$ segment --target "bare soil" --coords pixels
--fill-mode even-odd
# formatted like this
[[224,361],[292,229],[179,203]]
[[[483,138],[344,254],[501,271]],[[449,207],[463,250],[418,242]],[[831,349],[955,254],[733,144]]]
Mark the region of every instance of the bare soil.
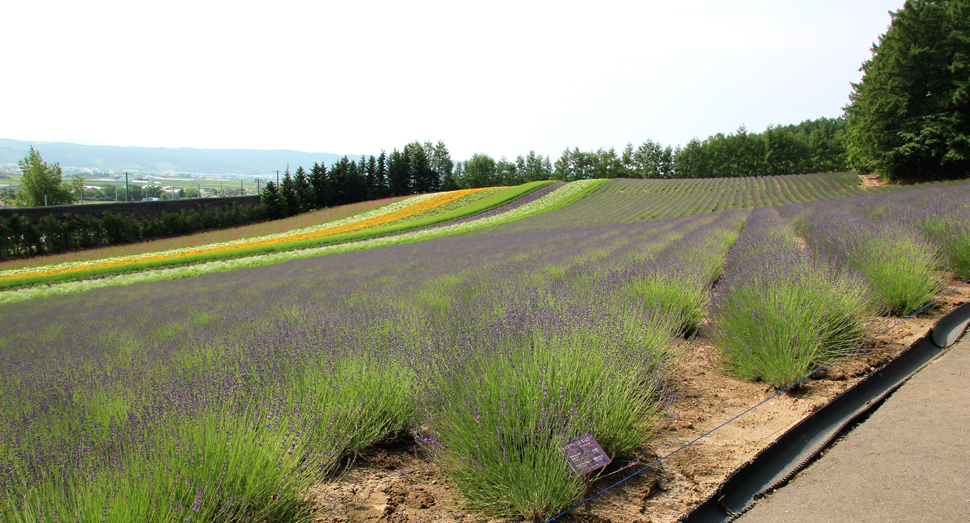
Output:
[[[676,521],[694,505],[708,497],[732,471],[744,464],[793,425],[884,364],[925,334],[940,317],[970,299],[970,287],[964,287],[944,298],[932,310],[912,319],[877,317],[869,322],[870,341],[855,355],[834,364],[793,390],[778,396],[599,497],[584,507],[556,520],[564,522],[619,522],[664,523]],[[490,519],[463,509],[458,493],[434,462],[422,454],[411,439],[403,436],[394,441],[366,450],[335,480],[317,485],[307,494],[314,505],[314,522],[429,522],[508,523],[503,519]],[[674,348],[680,356],[674,389],[674,401],[657,435],[628,460],[616,460],[603,474],[613,474],[590,485],[592,495],[659,457],[668,455],[778,391],[761,383],[738,380],[724,373],[718,351],[701,336],[679,341]],[[957,287],[962,282],[953,279],[946,290]],[[641,465],[621,469],[634,459]]]
[[901,182],[892,183],[886,182],[881,179],[879,175],[875,174],[860,174],[861,184],[864,190],[865,189],[876,187],[892,185],[906,185]]

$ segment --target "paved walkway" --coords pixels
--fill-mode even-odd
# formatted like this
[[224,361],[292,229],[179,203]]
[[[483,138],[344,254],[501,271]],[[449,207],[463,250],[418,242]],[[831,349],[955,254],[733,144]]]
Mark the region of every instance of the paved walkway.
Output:
[[737,521],[742,523],[833,522],[970,522],[970,331],[960,341],[914,376],[898,390],[863,423],[857,427],[790,483],[756,505]]

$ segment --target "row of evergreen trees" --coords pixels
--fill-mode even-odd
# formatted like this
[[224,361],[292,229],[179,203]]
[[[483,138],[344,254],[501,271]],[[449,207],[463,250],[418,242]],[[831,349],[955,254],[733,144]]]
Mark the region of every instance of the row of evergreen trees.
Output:
[[685,147],[671,148],[649,140],[635,148],[629,143],[620,154],[614,149],[585,152],[577,148],[566,149],[554,164],[548,156],[537,155],[534,150],[511,161],[502,156],[498,161],[486,154],[476,154],[464,162],[453,162],[444,142],[411,142],[402,149],[353,161],[346,157],[328,167],[316,162],[309,170],[299,167],[291,174],[288,168],[279,184],[270,182],[261,193],[269,217],[280,218],[315,209],[389,197],[458,189],[520,184],[538,180],[557,179],[568,181],[593,178],[693,178],[749,176],[843,171],[848,168],[845,148],[842,144],[845,122],[842,118],[821,118],[787,126],[770,126],[762,133],[749,133],[743,125],[733,134],[718,134],[701,141],[693,138]]
[[383,150],[379,156],[361,157],[359,161],[352,161],[346,156],[328,167],[322,163],[315,163],[308,172],[301,166],[291,175],[288,168],[279,184],[270,181],[261,192],[261,203],[266,207],[268,216],[272,218],[281,218],[316,209],[390,197],[459,189],[453,174],[454,163],[444,143],[440,141],[436,144],[415,142],[406,145],[402,150],[395,149],[388,155]]

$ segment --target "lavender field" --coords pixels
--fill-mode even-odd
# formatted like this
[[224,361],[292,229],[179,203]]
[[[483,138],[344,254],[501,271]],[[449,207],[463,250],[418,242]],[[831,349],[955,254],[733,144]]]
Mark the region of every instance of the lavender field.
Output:
[[[894,193],[767,209],[689,214],[710,204],[683,199],[683,212],[669,206],[662,219],[643,218],[658,209],[619,179],[563,209],[463,234],[181,279],[99,289],[0,306],[0,418],[1,521],[300,521],[312,518],[303,494],[311,485],[333,478],[358,451],[395,435],[411,437],[457,488],[470,512],[541,520],[577,502],[585,492],[585,479],[572,473],[558,449],[559,444],[590,433],[619,461],[649,440],[672,400],[668,387],[678,368],[670,344],[680,336],[710,336],[724,352],[728,372],[781,385],[828,358],[845,352],[859,336],[858,321],[872,314],[906,310],[890,302],[876,264],[908,266],[912,249],[876,249],[892,238],[910,238],[932,267],[913,282],[935,292],[945,271],[963,270],[970,191],[966,185]],[[780,288],[803,301],[753,301],[749,298]],[[831,222],[840,212],[860,221],[850,228]],[[784,373],[751,365],[751,361],[777,361]],[[800,330],[778,336],[781,323]],[[922,210],[920,202],[935,202],[937,211]]]
[[567,212],[549,213],[545,221],[573,225],[586,225],[624,223],[672,218],[736,210],[750,210],[762,207],[776,207],[788,204],[835,200],[844,198],[895,192],[900,188],[887,186],[864,189],[860,186],[858,176],[851,173],[826,173],[818,174],[705,179],[622,179],[612,180],[600,190],[572,206]]

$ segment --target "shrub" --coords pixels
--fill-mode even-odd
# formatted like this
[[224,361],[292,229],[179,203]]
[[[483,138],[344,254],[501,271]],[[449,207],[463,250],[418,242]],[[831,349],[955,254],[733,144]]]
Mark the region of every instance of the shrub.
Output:
[[793,229],[773,209],[765,208],[752,212],[728,263],[729,271],[717,289],[717,296],[712,308],[712,339],[726,356],[726,364],[732,373],[743,379],[758,379],[777,387],[787,386],[802,378],[819,365],[852,349],[864,336],[861,317],[874,311],[867,286],[857,275],[819,256],[812,256],[798,246]]

